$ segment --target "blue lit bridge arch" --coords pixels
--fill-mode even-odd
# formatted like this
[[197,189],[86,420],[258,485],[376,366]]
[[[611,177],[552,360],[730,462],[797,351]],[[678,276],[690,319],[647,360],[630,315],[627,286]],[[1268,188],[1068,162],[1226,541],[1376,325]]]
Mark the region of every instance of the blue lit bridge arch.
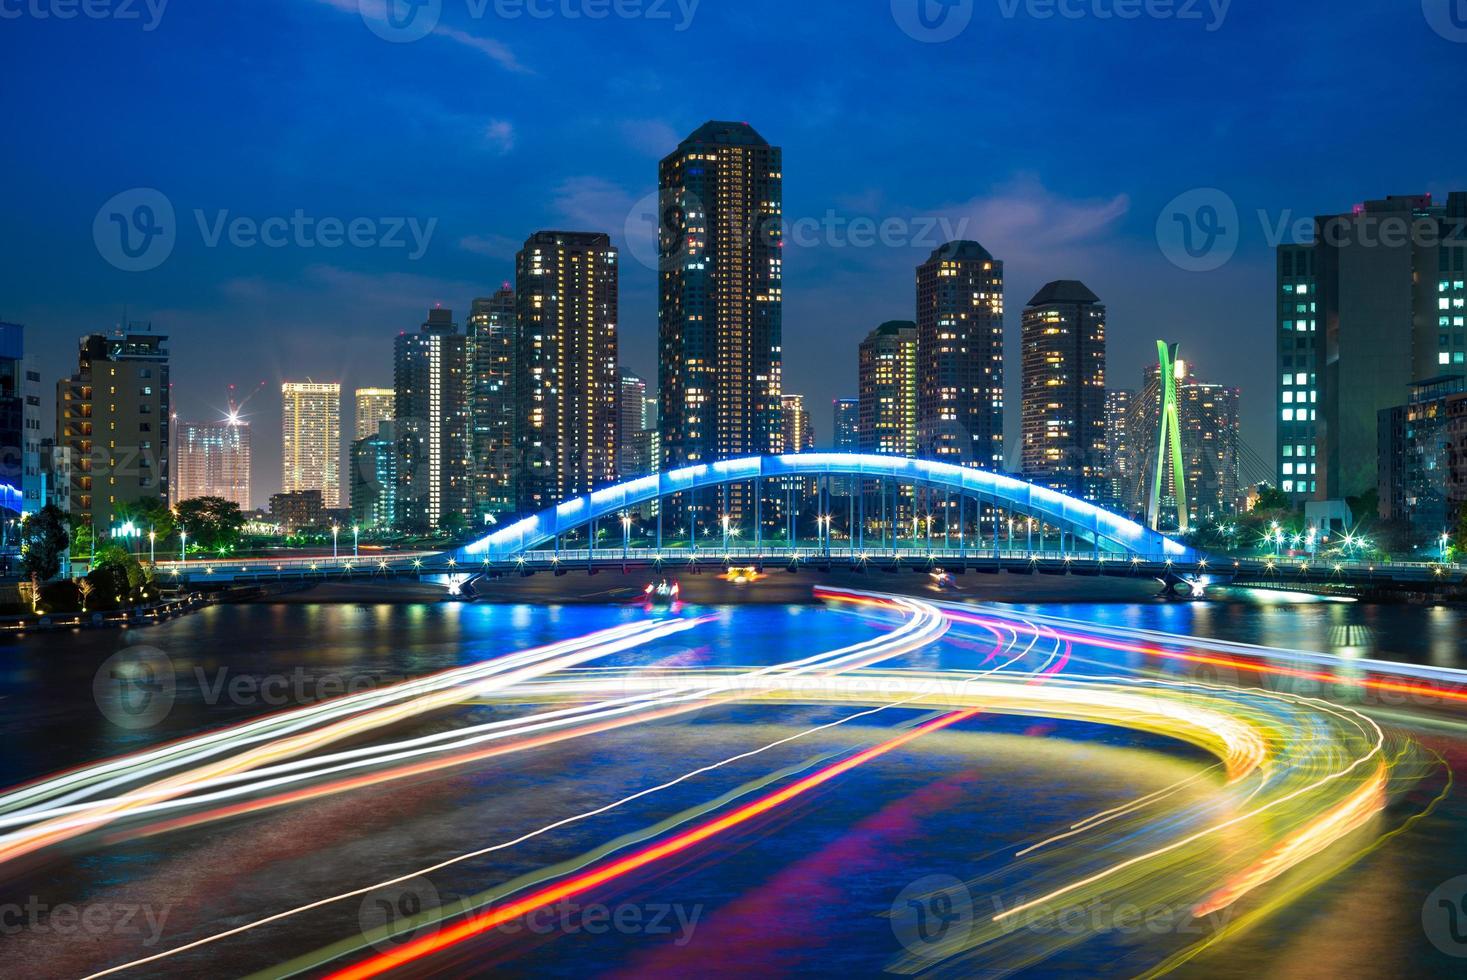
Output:
[[[636,479],[573,499],[498,530],[454,554],[460,565],[513,562],[560,544],[565,536],[585,529],[589,547],[608,558],[630,547],[624,538],[617,547],[597,544],[594,528],[601,523],[621,530],[628,516],[674,496],[696,500],[699,493],[747,483],[763,488],[772,481],[786,495],[795,487],[815,486],[817,535],[802,548],[786,538],[782,549],[804,555],[917,551],[933,554],[934,507],[940,495],[942,553],[1033,553],[1032,527],[1036,524],[1058,531],[1059,553],[1080,558],[1137,558],[1150,562],[1194,563],[1200,557],[1192,549],[1136,522],[1078,499],[1001,474],[943,463],[889,456],[830,453],[755,457],[698,465]],[[756,516],[751,531],[730,549],[726,521],[722,541],[700,545],[690,532],[691,550],[713,556],[736,550],[741,555],[774,555],[782,543],[765,537],[763,516]],[[918,516],[905,546],[896,519],[902,508],[902,487],[926,491],[926,516]],[[834,479],[859,489],[837,504],[829,489]],[[661,514],[655,552],[665,553]],[[770,492],[762,488],[751,494],[757,508]],[[875,520],[881,521],[882,535],[867,533]],[[833,544],[837,531],[844,539]],[[1021,528],[1015,538],[1015,519]]]

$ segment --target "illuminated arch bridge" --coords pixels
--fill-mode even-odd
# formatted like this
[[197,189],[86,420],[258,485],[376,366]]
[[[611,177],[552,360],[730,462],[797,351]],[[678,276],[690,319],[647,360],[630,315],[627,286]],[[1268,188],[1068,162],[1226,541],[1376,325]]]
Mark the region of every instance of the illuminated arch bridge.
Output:
[[[1194,563],[1200,556],[1181,543],[1092,504],[1000,474],[943,463],[888,456],[828,453],[806,453],[732,460],[694,466],[637,479],[582,496],[498,530],[453,554],[460,565],[514,562],[558,553],[569,535],[586,539],[582,552],[609,559],[632,551],[630,517],[665,499],[680,495],[686,514],[711,513],[720,525],[700,539],[695,528],[663,526],[663,508],[656,508],[657,535],[638,554],[675,552],[758,557],[916,553],[935,554],[1042,554],[1075,559],[1137,558],[1150,562]],[[726,514],[730,490],[742,484],[759,489],[744,493],[751,509],[773,507],[777,514],[756,510],[749,528],[731,529]],[[799,509],[793,498],[814,487],[816,535],[801,542],[791,511]],[[830,492],[836,482],[863,489],[838,498]],[[785,525],[782,533],[769,534],[770,518]]]

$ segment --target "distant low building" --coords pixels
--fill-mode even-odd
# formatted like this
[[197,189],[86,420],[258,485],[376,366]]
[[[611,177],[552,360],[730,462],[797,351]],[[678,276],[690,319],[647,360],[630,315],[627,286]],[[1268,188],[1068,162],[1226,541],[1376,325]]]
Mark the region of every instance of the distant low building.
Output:
[[295,533],[304,529],[320,528],[326,526],[326,510],[322,490],[313,489],[280,493],[271,497],[270,506],[271,520],[282,527],[287,534]]

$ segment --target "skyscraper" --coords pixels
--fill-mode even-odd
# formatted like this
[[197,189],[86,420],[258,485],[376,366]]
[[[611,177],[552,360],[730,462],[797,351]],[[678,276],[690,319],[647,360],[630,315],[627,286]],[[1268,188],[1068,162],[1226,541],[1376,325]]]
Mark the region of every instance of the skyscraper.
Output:
[[860,402],[858,398],[836,398],[833,403],[832,431],[833,435],[832,445],[837,452],[854,453],[859,451],[859,436]]
[[396,338],[394,359],[395,415],[399,455],[396,523],[404,530],[419,533],[440,530],[456,520],[467,526],[470,519],[469,453],[469,426],[466,339],[454,321],[452,310],[434,307],[417,333],[403,333]]
[[1022,317],[1022,461],[1024,478],[1063,493],[1093,501],[1101,499],[1105,472],[1106,436],[1106,309],[1097,296],[1080,282],[1064,280],[1049,283],[1032,298]]
[[1129,389],[1114,389],[1107,392],[1105,406],[1106,482],[1104,506],[1114,511],[1129,512],[1130,505],[1128,488],[1135,484],[1139,453],[1131,427],[1133,391]]
[[1315,422],[1318,409],[1318,369],[1316,355],[1318,336],[1317,282],[1314,271],[1315,250],[1309,245],[1282,245],[1277,251],[1277,360],[1281,378],[1275,415],[1277,422],[1277,486],[1299,503],[1312,497],[1318,486],[1318,448]]
[[[659,388],[663,453],[668,467],[777,452],[781,444],[782,344],[782,152],[745,123],[709,122],[690,135],[659,166],[660,209]],[[747,506],[745,487],[734,487],[729,495],[730,516],[739,517]]]
[[858,376],[859,402],[858,445],[862,453],[915,457],[917,453],[918,369],[917,326],[911,321],[891,321],[881,325],[865,338],[860,346]]
[[619,471],[622,478],[630,478],[644,475],[650,472],[650,441],[645,438],[645,409],[647,398],[647,382],[627,368],[620,368],[619,409]]
[[814,436],[813,423],[806,409],[803,394],[784,394],[781,399],[782,409],[782,421],[781,452],[786,453],[802,453],[814,449]]
[[350,450],[351,470],[351,509],[353,524],[361,529],[384,530],[393,527],[397,519],[397,500],[399,453],[396,422],[389,421],[381,423],[378,434],[354,442]]
[[1408,401],[1412,382],[1425,382],[1438,375],[1467,373],[1467,192],[1454,192],[1440,205],[1429,195],[1393,196],[1359,205],[1349,213],[1317,217],[1312,242],[1281,247],[1279,257],[1279,484],[1287,494],[1340,501],[1378,488],[1377,430],[1379,413]]
[[222,421],[209,423],[178,422],[175,433],[177,445],[176,500],[180,502],[205,497],[217,497],[234,503],[247,512],[251,506],[251,424],[236,418],[230,418]]
[[535,512],[618,480],[619,377],[618,370],[618,251],[605,233],[541,231],[531,236],[517,256],[517,437],[520,468],[515,480],[520,512]]
[[135,327],[110,335],[90,335],[80,340],[77,373],[57,385],[57,445],[69,455],[72,481],[70,495],[74,527],[93,527],[100,537],[111,530],[118,507],[142,499],[170,500],[171,404],[167,336],[149,333],[150,327]]
[[514,430],[515,422],[516,320],[514,291],[507,282],[491,298],[474,299],[467,329],[467,343],[472,472],[473,509],[478,516],[510,514],[515,510],[514,478],[515,466]]
[[330,511],[341,506],[340,477],[341,431],[340,388],[338,383],[308,383],[287,382],[282,385],[283,409],[282,415],[283,465],[282,492],[288,494],[306,490],[321,490],[323,506]]
[[938,248],[917,271],[918,415],[919,452],[923,457],[991,470],[1004,469],[1003,420],[1003,325],[1004,301],[1003,264],[975,241],[955,241]]
[[382,422],[392,420],[395,416],[395,391],[390,388],[358,388],[355,392],[355,434],[353,442],[377,435]]

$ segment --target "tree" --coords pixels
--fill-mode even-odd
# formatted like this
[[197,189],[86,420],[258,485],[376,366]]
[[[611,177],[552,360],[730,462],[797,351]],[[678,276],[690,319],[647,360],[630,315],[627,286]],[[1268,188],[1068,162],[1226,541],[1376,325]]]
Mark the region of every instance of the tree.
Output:
[[54,505],[48,505],[40,511],[26,518],[20,529],[21,565],[22,573],[44,582],[59,576],[63,556],[70,545],[69,516]]
[[95,584],[86,578],[78,579],[77,585],[81,606],[81,613],[87,613],[87,603],[90,597],[95,591]]
[[104,607],[125,603],[138,592],[146,582],[146,575],[139,561],[127,549],[117,546],[109,546],[98,551],[87,579],[92,587],[90,593],[97,595]]
[[1459,508],[1456,538],[1457,547],[1459,551],[1467,551],[1467,502]]
[[1279,489],[1272,487],[1266,487],[1260,489],[1258,498],[1254,509],[1258,512],[1292,511],[1295,507],[1289,497]]
[[171,537],[175,531],[175,516],[163,500],[157,497],[145,497],[119,506],[116,511],[117,520],[121,522],[131,522],[141,535],[145,536],[150,531],[155,532],[159,540]]
[[202,497],[182,502],[177,506],[176,523],[181,530],[187,533],[190,539],[206,550],[217,551],[232,547],[237,544],[246,519],[238,504],[216,497]]
[[455,511],[446,515],[440,523],[440,531],[451,538],[456,538],[466,533],[470,527],[467,517],[461,513]]

